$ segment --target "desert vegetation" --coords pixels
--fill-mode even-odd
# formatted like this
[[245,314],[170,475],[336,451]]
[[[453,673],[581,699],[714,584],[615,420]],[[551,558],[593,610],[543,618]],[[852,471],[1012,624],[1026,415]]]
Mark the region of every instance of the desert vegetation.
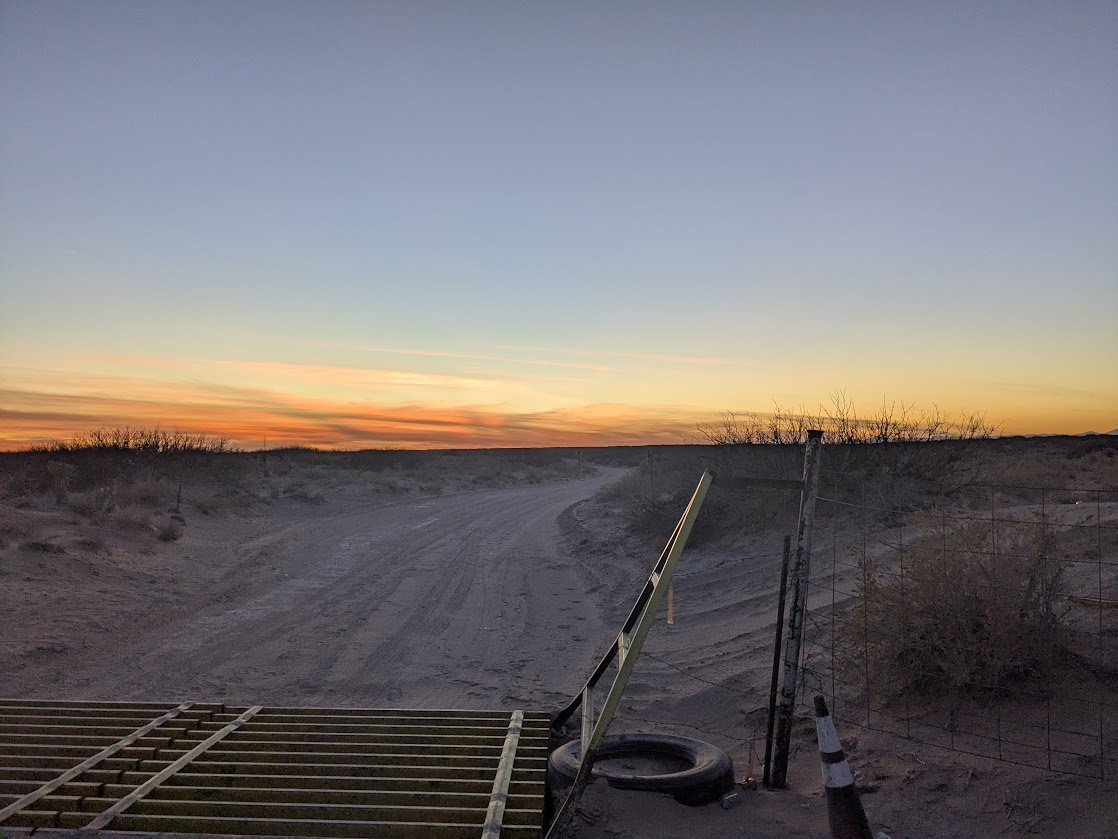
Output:
[[[628,470],[581,508],[595,525],[582,536],[572,515],[563,522],[576,538],[577,550],[643,569],[650,551],[662,546],[704,467],[726,477],[799,478],[803,447],[796,442],[820,418],[778,411],[763,419],[756,417],[740,428],[753,430],[733,444],[586,449],[446,451],[367,450],[350,452],[294,447],[255,452],[239,451],[220,436],[154,429],[101,429],[26,451],[0,454],[0,550],[12,547],[42,557],[109,554],[124,540],[142,540],[151,551],[184,538],[196,517],[256,514],[278,505],[324,506],[339,492],[363,492],[373,501],[574,479],[607,465]],[[1038,488],[1047,488],[1049,503],[1058,505],[1084,489],[1118,485],[1118,440],[1108,437],[1035,440],[986,437],[991,428],[975,418],[949,440],[927,432],[917,441],[908,409],[862,421],[838,394],[830,423],[835,435],[875,433],[856,442],[825,444],[820,493],[831,500],[856,506],[872,528],[906,527],[915,534],[901,553],[848,547],[858,568],[856,605],[843,617],[840,664],[856,682],[871,668],[872,682],[916,690],[997,685],[1042,669],[1066,638],[1068,578],[1064,566],[1078,532],[1049,522],[936,524],[935,516],[1012,505],[1035,508]],[[757,533],[793,532],[799,492],[717,480],[692,535],[692,547],[727,554],[745,550]],[[837,506],[820,505],[819,524],[825,528],[843,514]]]
[[125,426],[113,428],[103,427],[84,432],[78,432],[69,439],[61,441],[56,440],[29,448],[33,452],[60,453],[121,451],[154,453],[162,455],[184,453],[217,453],[238,451],[239,449],[231,444],[228,437],[180,430],[176,428],[168,431],[159,427],[147,428],[134,428]]
[[188,532],[192,516],[241,514],[285,503],[324,505],[334,491],[355,487],[379,498],[431,495],[567,479],[589,474],[593,466],[581,464],[576,451],[552,450],[422,451],[389,450],[325,451],[299,446],[255,452],[241,451],[222,436],[176,430],[122,427],[97,429],[18,452],[0,453],[0,549],[17,542],[32,551],[89,553],[104,550],[119,533],[148,536],[153,544],[174,542]]
[[1024,521],[973,521],[949,526],[928,515],[914,525],[923,535],[907,545],[876,558],[864,550],[854,551],[859,569],[855,605],[841,615],[834,663],[848,683],[873,685],[877,692],[898,695],[947,691],[994,695],[1011,683],[1050,670],[1070,608],[1067,601],[1066,566],[1057,558],[1054,536],[1039,515]]
[[808,429],[823,430],[825,443],[833,445],[908,443],[954,440],[988,439],[997,435],[1000,427],[988,419],[986,412],[966,410],[952,416],[933,404],[930,409],[920,409],[914,404],[883,399],[881,406],[871,413],[860,416],[854,401],[841,389],[829,394],[829,405],[821,405],[813,412],[803,407],[790,409],[775,403],[773,411],[765,413],[725,411],[717,421],[697,424],[696,429],[698,441],[716,445],[768,444],[772,445],[797,444],[805,441]]
[[[717,473],[675,583],[676,625],[653,636],[618,724],[708,739],[730,751],[741,768],[763,732],[782,536],[794,532],[799,491],[733,482],[733,477],[800,478],[803,448],[799,443],[476,451],[326,451],[297,447],[258,452],[127,445],[85,446],[70,442],[0,455],[0,587],[9,592],[0,667],[15,692],[49,697],[210,696],[319,706],[424,703],[430,684],[470,705],[488,707],[519,690],[545,708],[565,700],[566,678],[590,665],[625,613],[704,467]],[[1068,765],[1100,742],[1100,708],[1113,706],[1113,618],[1068,596],[1118,598],[1118,576],[1113,575],[1118,543],[1093,522],[1118,517],[1118,499],[1091,491],[1118,485],[1118,438],[1108,437],[1024,439],[1002,437],[824,445],[816,529],[816,608],[836,555],[842,600],[811,615],[828,645],[838,633],[836,661],[852,691],[871,680],[875,721],[909,701],[941,733],[949,712],[1000,700],[1044,723],[1048,690],[1056,718],[1087,720],[1066,748]],[[934,765],[922,752],[898,772],[894,745],[885,762],[871,763],[873,732],[861,731],[857,757],[866,777],[908,804],[915,787],[941,799],[938,777],[911,775]],[[609,467],[594,498],[587,484],[545,487],[551,506],[540,514],[536,492],[474,495],[469,491],[576,479]],[[1089,705],[1060,702],[1068,684],[1091,689]],[[807,722],[802,740],[812,780],[817,762]],[[906,693],[884,711],[881,687]],[[574,662],[552,667],[560,648]],[[503,499],[517,500],[511,523]],[[113,666],[124,649],[128,666]],[[244,658],[227,655],[240,643]]]
[[[1115,632],[1108,613],[1100,626],[1094,608],[1074,607],[1069,595],[1118,598],[1118,438],[1100,436],[1076,438],[983,438],[823,445],[816,536],[840,554],[840,590],[854,594],[841,604],[834,663],[849,685],[873,685],[878,699],[912,693],[994,696],[1010,685],[1049,677],[1074,649],[1091,667],[1113,668],[1096,642],[1100,632]],[[798,491],[741,485],[722,476],[800,478],[802,445],[753,444],[662,447],[632,454],[628,476],[602,489],[594,500],[595,531],[611,537],[593,549],[616,558],[646,556],[664,542],[704,467],[718,474],[693,533],[691,548],[729,557],[752,552],[757,534],[795,533]],[[876,534],[888,534],[895,547],[883,547]]]
[[[1087,439],[1068,449],[1069,454],[1050,463],[1029,453],[1028,441],[1010,438],[961,441],[898,442],[876,445],[824,444],[820,491],[831,497],[875,507],[886,520],[945,503],[970,504],[968,490],[989,484],[1062,485],[1069,480],[1068,463],[1084,456],[1076,453],[1094,445]],[[799,479],[802,474],[803,445],[758,443],[735,445],[683,445],[624,450],[608,449],[587,456],[587,461],[632,467],[627,477],[603,490],[598,499],[624,532],[653,546],[665,540],[703,469],[710,468],[725,476]],[[753,488],[733,481],[717,481],[693,534],[698,544],[708,540],[730,548],[742,534],[794,518],[799,500],[797,491]],[[1098,450],[1099,464],[1103,462],[1117,446],[1111,445]],[[1089,456],[1083,465],[1097,466]]]

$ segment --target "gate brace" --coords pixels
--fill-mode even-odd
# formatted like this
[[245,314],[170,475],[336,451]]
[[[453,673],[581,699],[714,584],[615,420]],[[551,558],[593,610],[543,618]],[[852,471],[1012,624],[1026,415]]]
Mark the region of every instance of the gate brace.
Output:
[[[581,704],[581,763],[574,782],[544,839],[554,839],[568,824],[581,797],[582,791],[590,778],[595,757],[618,706],[639,654],[714,476],[713,471],[707,470],[703,474],[684,512],[655,565],[624,625],[613,644],[588,678],[582,690],[553,720],[552,730],[559,730]],[[600,714],[595,719],[594,688],[616,658],[618,668],[613,683],[606,695]]]

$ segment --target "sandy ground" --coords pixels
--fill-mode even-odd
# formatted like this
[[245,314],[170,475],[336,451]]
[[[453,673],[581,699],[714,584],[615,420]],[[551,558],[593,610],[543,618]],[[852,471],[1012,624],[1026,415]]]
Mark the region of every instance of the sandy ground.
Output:
[[549,706],[573,691],[607,630],[575,567],[558,552],[556,517],[575,501],[593,492],[605,477],[585,481],[383,503],[344,491],[322,506],[288,502],[247,517],[192,516],[180,541],[133,551],[117,548],[95,555],[15,553],[20,568],[6,567],[2,682],[7,695],[42,698],[218,700],[233,703],[416,707]]
[[[90,536],[72,513],[0,509],[0,515],[38,515],[38,542],[58,545],[57,553],[9,543],[0,553],[0,696],[49,699],[161,700],[348,707],[559,708],[574,694],[615,633],[655,556],[634,556],[590,496],[624,470],[603,468],[595,478],[398,500],[359,485],[332,488],[320,504],[286,500],[233,513],[185,513],[182,539],[164,543],[145,533]],[[702,548],[685,554],[675,587],[675,625],[658,621],[612,730],[655,731],[705,738],[730,752],[740,779],[749,773],[750,745],[762,750],[782,524],[757,535],[743,558]],[[908,742],[855,730],[842,731],[853,765],[873,792],[863,798],[873,826],[893,837],[1058,836],[1098,839],[1118,837],[1118,789],[1110,785],[918,747]],[[708,837],[822,837],[828,835],[812,722],[804,717],[796,725],[788,791],[742,791],[742,806],[686,808],[667,796],[590,786],[570,835],[585,839]]]

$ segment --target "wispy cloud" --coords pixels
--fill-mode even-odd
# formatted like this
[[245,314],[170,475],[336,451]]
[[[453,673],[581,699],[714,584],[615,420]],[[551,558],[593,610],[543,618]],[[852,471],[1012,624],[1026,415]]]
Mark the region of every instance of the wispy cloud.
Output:
[[509,381],[488,377],[456,375],[376,368],[332,365],[226,360],[215,360],[208,363],[221,367],[256,373],[265,373],[280,378],[347,386],[366,385],[398,385],[446,388],[484,388],[510,385]]
[[162,368],[173,368],[181,366],[180,361],[163,358],[103,353],[89,353],[88,358],[99,361],[105,361],[127,365],[157,367]]
[[[385,446],[436,448],[635,445],[682,442],[694,438],[697,424],[715,419],[717,412],[654,404],[615,404],[602,400],[576,404],[532,395],[533,402],[519,401],[525,390],[501,378],[346,366],[244,361],[181,362],[169,372],[141,358],[132,370],[143,375],[106,375],[83,372],[10,367],[0,368],[0,449],[18,448],[102,426],[159,426],[224,435],[250,449],[263,441],[350,448]],[[1009,433],[1031,433],[1039,429],[1067,433],[1114,426],[1112,402],[1092,409],[1058,407],[1059,400],[1045,399],[1037,406],[1020,406],[1004,430]],[[323,389],[306,383],[326,383]]]
[[758,360],[727,357],[683,355],[679,354],[584,348],[556,348],[491,344],[492,348],[521,352],[548,353],[559,355],[573,355],[583,357],[598,357],[615,358],[639,361],[649,361],[682,365],[728,367],[752,367],[771,366],[771,362]]
[[346,344],[323,341],[299,341],[304,344],[378,354],[523,364],[534,366],[575,368],[605,373],[617,372],[617,366],[600,361],[585,361],[571,359],[620,359],[629,361],[652,362],[688,366],[713,367],[773,367],[778,363],[759,359],[600,349],[589,347],[548,347],[490,343],[484,345],[488,350],[500,352],[484,352],[445,350],[425,350],[378,345]]
[[612,368],[608,365],[585,362],[577,362],[531,357],[521,354],[526,348],[507,347],[512,353],[501,355],[445,351],[427,351],[376,346],[348,345],[348,349],[372,353],[439,358],[491,361],[539,366],[580,369],[601,372],[611,372]]
[[76,432],[102,426],[161,426],[226,435],[244,447],[255,447],[266,437],[271,444],[297,443],[354,448],[391,445],[418,448],[444,448],[620,445],[681,442],[693,429],[697,418],[662,406],[593,405],[532,412],[516,411],[503,404],[454,404],[415,402],[402,404],[324,399],[272,390],[206,382],[184,383],[153,382],[139,378],[86,376],[78,378],[52,377],[52,388],[8,386],[0,388],[0,448],[10,449],[70,436]]

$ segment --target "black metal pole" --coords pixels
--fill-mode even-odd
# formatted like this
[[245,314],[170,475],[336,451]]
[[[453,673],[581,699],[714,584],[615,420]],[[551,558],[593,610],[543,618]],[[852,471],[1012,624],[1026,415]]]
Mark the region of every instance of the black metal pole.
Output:
[[763,785],[767,788],[770,782],[771,761],[776,711],[785,606],[787,587],[787,578],[790,556],[791,536],[785,535],[784,541],[777,610],[776,627],[766,737],[766,742],[763,769]]

